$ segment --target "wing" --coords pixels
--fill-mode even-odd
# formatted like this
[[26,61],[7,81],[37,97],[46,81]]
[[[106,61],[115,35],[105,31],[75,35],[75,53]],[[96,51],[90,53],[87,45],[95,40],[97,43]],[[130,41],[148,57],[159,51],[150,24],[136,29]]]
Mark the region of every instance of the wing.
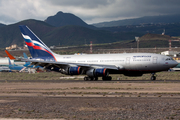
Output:
[[42,59],[43,60],[31,59],[21,59],[21,61],[27,62],[31,62],[31,65],[40,66],[46,68],[56,69],[55,68],[57,69],[55,70],[59,69],[57,70],[63,69],[69,67],[76,67],[74,66],[80,67],[84,70],[88,70],[94,68],[105,68],[111,70],[120,70],[124,69],[124,67],[120,65],[111,65],[95,64],[91,64],[77,63],[63,62],[49,61],[45,61]]

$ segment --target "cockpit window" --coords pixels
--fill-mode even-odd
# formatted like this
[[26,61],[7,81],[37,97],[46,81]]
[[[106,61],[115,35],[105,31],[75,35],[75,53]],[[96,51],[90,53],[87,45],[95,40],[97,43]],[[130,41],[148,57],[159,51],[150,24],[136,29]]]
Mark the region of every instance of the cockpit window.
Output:
[[173,58],[166,58],[166,61],[173,60]]

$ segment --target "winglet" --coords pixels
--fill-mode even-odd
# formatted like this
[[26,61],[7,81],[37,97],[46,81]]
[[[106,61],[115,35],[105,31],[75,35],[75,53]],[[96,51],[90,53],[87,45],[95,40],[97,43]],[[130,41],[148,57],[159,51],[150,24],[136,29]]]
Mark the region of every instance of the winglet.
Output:
[[6,53],[11,60],[15,60],[15,59],[6,49],[5,51]]

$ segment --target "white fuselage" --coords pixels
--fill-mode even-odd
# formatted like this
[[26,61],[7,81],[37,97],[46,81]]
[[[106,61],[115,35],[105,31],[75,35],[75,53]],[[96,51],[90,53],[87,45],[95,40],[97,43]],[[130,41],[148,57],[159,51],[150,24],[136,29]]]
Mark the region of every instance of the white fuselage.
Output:
[[77,63],[85,64],[104,65],[113,65],[120,68],[121,69],[132,71],[164,71],[176,66],[177,64],[177,62],[175,61],[170,57],[158,54],[148,53],[123,53],[121,54],[93,54],[75,55],[55,55],[56,58],[58,62]]

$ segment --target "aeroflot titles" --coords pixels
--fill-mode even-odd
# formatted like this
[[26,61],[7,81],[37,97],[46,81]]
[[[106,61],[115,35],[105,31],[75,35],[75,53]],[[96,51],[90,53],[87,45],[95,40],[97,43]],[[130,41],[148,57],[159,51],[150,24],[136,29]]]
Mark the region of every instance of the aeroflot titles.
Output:
[[132,56],[135,57],[152,57],[150,56]]

